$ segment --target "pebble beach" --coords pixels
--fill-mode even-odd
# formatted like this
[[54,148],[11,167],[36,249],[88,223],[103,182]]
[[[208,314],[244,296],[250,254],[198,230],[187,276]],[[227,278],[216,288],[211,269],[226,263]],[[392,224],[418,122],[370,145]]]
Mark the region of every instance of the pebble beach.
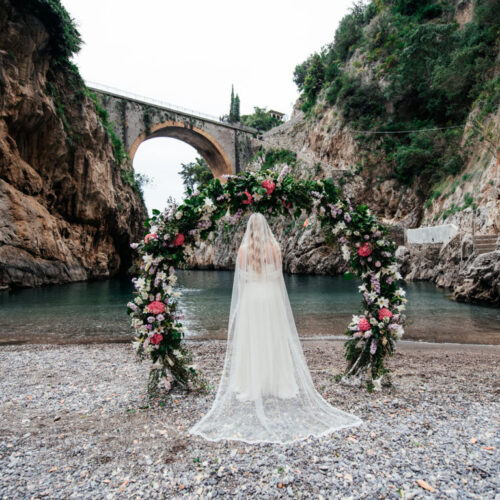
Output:
[[177,391],[154,400],[147,399],[146,386],[149,362],[138,363],[130,344],[48,345],[0,346],[0,499],[36,498],[226,498],[405,498],[450,498],[499,499],[499,405],[500,346],[489,346],[401,342],[394,357],[387,361],[395,387],[372,393],[335,382],[334,377],[345,368],[342,341],[310,340],[302,344],[317,389],[332,405],[361,417],[364,425],[286,445],[267,444],[253,445],[235,441],[209,442],[188,433],[189,429],[210,407],[224,361],[225,341],[190,341],[198,367],[213,388],[208,395]]

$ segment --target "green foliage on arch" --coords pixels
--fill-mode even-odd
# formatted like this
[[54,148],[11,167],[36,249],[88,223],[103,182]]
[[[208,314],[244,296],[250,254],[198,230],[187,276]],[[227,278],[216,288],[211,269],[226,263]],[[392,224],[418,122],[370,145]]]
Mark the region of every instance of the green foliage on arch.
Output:
[[395,244],[389,239],[387,229],[379,222],[366,205],[351,206],[350,201],[342,198],[339,190],[331,180],[298,180],[288,173],[289,168],[285,167],[280,174],[265,170],[229,176],[225,185],[217,179],[210,181],[202,191],[191,192],[180,206],[171,205],[163,212],[156,210],[146,224],[148,233],[142,242],[133,244],[141,257],[140,277],[134,278],[135,298],[127,306],[136,334],[135,345],[139,356],[149,356],[153,360],[152,381],[164,377],[169,388],[171,377],[188,389],[204,384],[199,374],[191,365],[192,355],[183,343],[184,331],[178,309],[175,268],[183,266],[201,240],[213,240],[220,220],[234,226],[247,212],[259,212],[270,217],[280,215],[297,218],[304,214],[316,218],[325,233],[337,239],[341,246],[344,258],[349,261],[353,273],[361,278],[362,305],[358,314],[354,315],[346,331],[345,356],[348,364],[345,374],[352,375],[368,374],[370,382],[379,379],[385,373],[384,358],[393,353],[397,339],[403,334],[405,301],[404,292],[396,283],[401,277],[396,269]]

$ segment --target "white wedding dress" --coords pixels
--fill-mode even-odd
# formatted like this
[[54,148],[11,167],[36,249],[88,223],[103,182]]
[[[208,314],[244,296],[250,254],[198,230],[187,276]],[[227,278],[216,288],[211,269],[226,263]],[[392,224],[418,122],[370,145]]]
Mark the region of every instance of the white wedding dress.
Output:
[[319,436],[340,429],[361,424],[360,418],[330,406],[315,389],[302,351],[283,278],[280,249],[263,215],[254,213],[249,219],[244,237],[237,257],[228,331],[227,350],[223,372],[212,409],[189,431],[210,440],[239,440],[251,443],[269,442],[286,443],[312,436]]

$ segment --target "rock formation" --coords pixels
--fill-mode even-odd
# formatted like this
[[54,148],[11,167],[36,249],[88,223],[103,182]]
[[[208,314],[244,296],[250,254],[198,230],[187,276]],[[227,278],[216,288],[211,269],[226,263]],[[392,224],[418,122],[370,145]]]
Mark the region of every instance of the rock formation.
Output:
[[[439,286],[451,288],[457,300],[500,305],[498,249],[480,256],[473,235],[499,234],[500,226],[500,110],[498,104],[498,57],[489,60],[490,66],[478,76],[478,85],[490,80],[479,98],[463,107],[465,127],[459,125],[453,129],[453,140],[447,141],[447,136],[438,136],[445,146],[438,145],[434,151],[446,151],[433,168],[454,174],[436,176],[440,181],[429,181],[432,173],[427,165],[427,175],[420,175],[419,169],[425,166],[425,147],[421,147],[423,159],[409,155],[413,176],[402,180],[396,175],[394,155],[379,154],[390,141],[363,141],[353,129],[359,128],[345,111],[346,102],[354,109],[371,110],[371,99],[386,99],[382,91],[388,87],[388,74],[380,70],[398,66],[393,54],[384,54],[384,48],[378,44],[379,38],[397,30],[400,22],[388,5],[373,2],[363,8],[354,9],[342,22],[357,23],[357,40],[365,36],[363,43],[350,40],[348,30],[339,34],[348,40],[347,55],[340,64],[338,53],[325,57],[325,86],[321,82],[314,102],[305,113],[301,110],[309,98],[304,83],[302,98],[297,101],[291,120],[263,134],[260,145],[264,150],[285,149],[296,153],[297,161],[292,166],[294,175],[300,178],[334,178],[354,204],[366,203],[392,231],[399,248],[398,256],[404,277],[408,280],[431,280]],[[308,273],[340,273],[345,267],[338,250],[325,244],[325,235],[317,234],[308,227],[304,232],[299,224],[289,231],[282,230],[288,222],[274,224],[275,231],[281,239],[286,269],[291,272]],[[490,14],[495,11],[492,3],[465,1],[453,2],[455,10],[442,10],[431,2],[414,3],[411,8],[429,8],[427,21],[413,17],[411,21],[432,31],[437,25],[435,16],[442,16],[443,25],[462,33],[468,22],[479,33],[487,21],[475,19],[476,9],[492,9],[486,20],[498,28],[498,16],[494,19]],[[404,245],[404,229],[452,223],[458,226],[458,235],[445,245]],[[425,122],[428,117],[419,116],[418,108],[407,109],[402,94],[384,102],[385,114],[394,116],[398,105],[398,118]],[[205,247],[205,255],[215,267],[231,266],[229,254],[220,235],[215,243],[215,252]],[[331,99],[330,90],[348,97],[358,90],[357,100],[346,101]],[[460,168],[454,170],[443,163],[461,160]],[[489,43],[493,53],[498,54],[498,38]],[[474,43],[469,40],[462,48],[472,54]],[[312,81],[319,76],[312,71],[307,74]],[[257,159],[249,168],[256,169],[261,166]],[[452,94],[448,94],[449,106],[454,103]],[[342,92],[335,88],[337,82],[344,87]],[[457,73],[451,81],[462,81]],[[324,47],[324,51],[333,50],[331,45]],[[458,71],[455,67],[449,66],[449,72]],[[302,66],[312,64],[310,58]],[[372,123],[379,123],[372,115]],[[332,77],[327,82],[329,69]],[[274,165],[279,170],[284,165]]]
[[140,237],[146,213],[140,193],[126,180],[134,177],[130,165],[117,165],[109,135],[103,125],[75,67],[54,57],[51,30],[38,16],[28,12],[23,2],[0,0],[0,288],[33,286],[109,277],[125,271],[131,263],[130,242]]

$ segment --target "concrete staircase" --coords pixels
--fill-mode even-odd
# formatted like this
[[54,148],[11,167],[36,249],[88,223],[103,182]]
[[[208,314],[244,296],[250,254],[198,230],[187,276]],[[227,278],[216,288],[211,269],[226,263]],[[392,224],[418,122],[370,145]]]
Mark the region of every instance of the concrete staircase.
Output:
[[493,234],[489,235],[474,235],[473,239],[474,243],[474,247],[477,254],[482,254],[495,251],[497,246],[498,235]]

